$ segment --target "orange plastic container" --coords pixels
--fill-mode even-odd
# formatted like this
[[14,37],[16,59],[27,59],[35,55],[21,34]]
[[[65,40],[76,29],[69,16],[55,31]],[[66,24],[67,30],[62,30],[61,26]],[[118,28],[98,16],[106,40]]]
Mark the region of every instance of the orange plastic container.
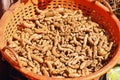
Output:
[[[102,75],[112,68],[117,62],[119,60],[120,56],[120,23],[119,21],[114,14],[113,14],[111,9],[107,2],[104,0],[103,1],[106,6],[106,7],[104,6],[96,0],[21,0],[11,6],[5,13],[2,17],[0,21],[0,49],[4,58],[15,68],[27,77],[34,80],[89,80],[94,79]],[[106,30],[111,34],[111,39],[112,37],[113,41],[117,43],[117,47],[114,52],[113,55],[112,59],[108,62],[106,66],[105,66],[101,69],[89,75],[83,77],[73,78],[53,78],[44,76],[40,76],[38,75],[23,69],[19,67],[15,57],[15,52],[6,46],[7,44],[7,40],[13,35],[16,30],[16,25],[19,24],[23,17],[27,16],[28,17],[35,15],[35,8],[36,6],[43,10],[44,9],[57,7],[55,6],[59,5],[62,7],[73,10],[81,9],[83,11],[85,16],[91,16],[92,20],[96,22],[102,26]]]

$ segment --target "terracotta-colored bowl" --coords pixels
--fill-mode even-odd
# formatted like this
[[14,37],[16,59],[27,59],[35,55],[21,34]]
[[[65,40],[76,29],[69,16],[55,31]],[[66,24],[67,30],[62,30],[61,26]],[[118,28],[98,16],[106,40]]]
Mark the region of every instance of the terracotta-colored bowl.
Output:
[[[15,68],[27,77],[31,79],[47,80],[89,80],[94,79],[102,75],[112,68],[117,62],[120,56],[120,23],[118,19],[116,17],[112,12],[111,8],[110,7],[106,1],[104,0],[103,1],[107,7],[103,6],[102,4],[95,0],[21,0],[11,6],[5,13],[2,17],[1,21],[0,22],[0,48],[2,52],[3,57]],[[59,5],[62,7],[73,10],[81,9],[84,13],[84,15],[89,16],[91,16],[92,20],[96,22],[102,26],[103,26],[104,29],[108,31],[111,35],[112,40],[116,43],[117,43],[117,46],[115,50],[114,51],[113,56],[111,59],[104,67],[97,71],[89,75],[81,77],[73,78],[53,78],[44,76],[40,76],[31,72],[28,71],[19,67],[15,57],[12,55],[15,55],[15,52],[9,48],[7,47],[5,47],[7,43],[7,41],[14,33],[16,29],[16,25],[21,21],[24,16],[28,16],[29,17],[35,15],[35,7],[33,6],[38,6],[40,9],[53,8],[58,5]]]

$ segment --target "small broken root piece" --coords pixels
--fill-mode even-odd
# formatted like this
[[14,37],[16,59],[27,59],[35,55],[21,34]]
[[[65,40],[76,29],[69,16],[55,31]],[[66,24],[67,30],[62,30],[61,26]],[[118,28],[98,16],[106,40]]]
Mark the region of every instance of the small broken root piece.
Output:
[[63,27],[64,26],[58,23],[59,22],[54,22],[54,27],[60,28],[59,29],[63,32],[65,32]]
[[86,47],[87,44],[88,34],[86,34],[84,40],[83,47]]
[[50,13],[50,11],[45,13],[45,17],[54,17],[55,16],[54,12],[51,11]]
[[82,69],[86,67],[87,63],[87,61],[85,61],[80,65],[80,69]]
[[33,54],[31,54],[32,59],[33,59],[39,62],[39,63],[43,63],[43,59]]
[[42,67],[41,70],[43,73],[43,75],[48,76],[49,76],[49,74],[45,67]]
[[99,48],[99,52],[98,50],[100,56],[105,56],[107,54],[107,50],[106,52],[103,48]]
[[58,49],[62,51],[66,51],[65,52],[67,51],[74,52],[74,51],[68,48],[62,48],[58,43]]
[[35,27],[35,24],[33,23],[29,23],[25,21],[24,20],[21,24],[22,26],[27,28],[31,28]]
[[56,51],[57,47],[54,46],[52,49],[52,54],[56,57],[60,57],[60,53],[59,55]]

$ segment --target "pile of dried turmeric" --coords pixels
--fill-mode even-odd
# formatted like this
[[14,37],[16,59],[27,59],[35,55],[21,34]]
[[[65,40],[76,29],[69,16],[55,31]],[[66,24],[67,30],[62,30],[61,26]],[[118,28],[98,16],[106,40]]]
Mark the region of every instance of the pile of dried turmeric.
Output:
[[29,17],[25,17],[21,23],[19,25],[16,32],[10,40],[8,40],[9,42],[8,46],[12,48],[16,53],[18,57],[17,57],[19,61],[18,63],[20,67],[33,72],[34,73],[39,75],[43,75],[52,77],[63,78],[85,76],[90,74],[98,70],[104,66],[103,61],[107,61],[111,52],[112,47],[114,42],[110,41],[109,36],[104,29],[103,29],[96,23],[92,21],[90,17],[84,17],[81,10],[77,10],[73,11],[66,9],[62,8],[48,9],[44,10],[40,10],[36,8],[37,15],[34,16],[30,18]]

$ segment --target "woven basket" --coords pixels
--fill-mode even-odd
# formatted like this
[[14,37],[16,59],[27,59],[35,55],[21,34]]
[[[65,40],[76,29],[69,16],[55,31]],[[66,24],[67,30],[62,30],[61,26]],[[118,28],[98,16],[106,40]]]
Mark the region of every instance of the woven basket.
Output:
[[[88,80],[95,79],[95,78],[100,76],[107,72],[110,69],[116,64],[119,58],[120,54],[120,25],[119,21],[112,12],[111,8],[110,7],[106,1],[104,0],[103,1],[106,6],[106,7],[99,3],[98,1],[94,0],[21,0],[11,6],[5,13],[2,17],[0,23],[0,49],[4,58],[15,68],[27,77],[31,79],[38,80],[38,79],[41,80]],[[75,78],[64,78],[62,79],[46,77],[47,76],[40,76],[38,75],[23,69],[19,67],[15,57],[14,56],[15,52],[6,46],[7,44],[7,40],[14,34],[17,29],[16,27],[18,23],[19,24],[23,17],[28,16],[26,17],[30,17],[34,15],[35,15],[35,7],[37,6],[41,9],[53,8],[57,6],[57,5],[61,5],[60,6],[68,9],[75,10],[81,9],[83,11],[85,16],[91,16],[92,20],[96,22],[102,26],[103,26],[104,29],[108,31],[111,35],[112,40],[117,43],[117,47],[114,52],[113,55],[112,59],[108,62],[108,64],[101,69],[87,76]]]

